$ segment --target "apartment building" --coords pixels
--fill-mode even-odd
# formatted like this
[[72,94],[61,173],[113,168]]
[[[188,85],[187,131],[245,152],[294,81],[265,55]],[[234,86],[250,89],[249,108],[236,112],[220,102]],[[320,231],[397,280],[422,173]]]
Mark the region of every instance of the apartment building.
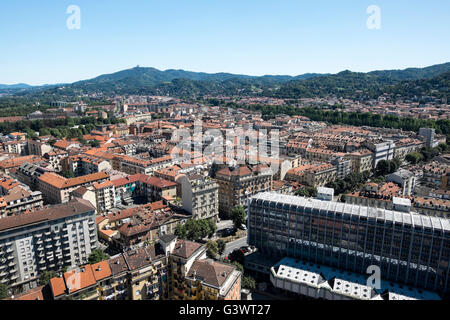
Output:
[[17,179],[21,182],[25,184],[30,187],[31,190],[38,190],[39,186],[39,180],[38,178],[43,174],[48,171],[47,169],[39,166],[40,165],[29,163],[24,163],[17,169],[16,173]]
[[70,156],[68,159],[69,166],[69,170],[74,173],[75,176],[81,176],[100,172],[112,169],[111,165],[108,161],[101,159],[88,155],[82,154],[84,155],[78,155]]
[[27,150],[29,155],[36,155],[42,157],[47,153],[51,151],[52,149],[51,145],[48,144],[44,142],[32,140],[28,140],[27,143]]
[[331,164],[321,164],[319,165],[315,165],[305,171],[303,177],[303,183],[313,187],[321,187],[326,185],[326,184],[335,180],[337,176],[337,167]]
[[7,195],[0,197],[0,217],[4,217],[13,215],[17,215],[36,210],[43,207],[43,199],[41,191],[29,191],[24,188],[20,186],[10,191]]
[[440,199],[424,197],[415,197],[410,201],[412,201],[412,205],[415,211],[421,214],[425,215],[438,217],[450,219],[450,200],[446,199]]
[[329,163],[307,163],[299,166],[299,167],[291,169],[286,173],[285,180],[297,182],[310,186],[314,187],[318,187],[323,186],[329,182],[334,181],[337,176],[337,167]]
[[337,171],[336,174],[337,178],[342,179],[343,179],[352,172],[351,165],[352,160],[342,157],[333,157],[330,163],[335,166]]
[[98,246],[95,222],[95,207],[86,201],[77,199],[65,204],[58,205],[22,215],[13,216],[0,219],[0,283],[13,287],[21,286],[28,283],[36,284],[39,276],[44,270],[59,270],[66,266],[73,266],[85,264],[91,251]]
[[138,195],[137,189],[139,184],[140,174],[136,175],[133,175],[121,178],[115,179],[111,181],[114,185],[115,191],[115,203],[118,204],[123,202],[127,202]]
[[405,138],[395,142],[394,158],[396,158],[400,160],[400,161],[404,161],[406,156],[410,153],[419,151],[421,148],[425,146],[424,142],[416,139],[410,138]]
[[0,170],[5,173],[9,175],[10,170],[15,169],[21,166],[22,164],[27,163],[32,164],[36,164],[40,162],[43,162],[44,159],[38,156],[34,155],[27,155],[29,156],[24,156],[11,158],[0,161]]
[[[178,241],[175,237],[171,242],[170,254],[167,267],[168,273],[166,288],[166,298],[170,300],[240,300],[241,282],[241,273],[232,265],[206,260],[206,251],[205,246],[197,243],[182,240]],[[165,247],[170,246],[166,243]]]
[[450,167],[443,163],[433,161],[433,162],[426,164],[423,169],[423,183],[425,186],[430,187],[435,189],[439,189],[444,188],[444,183],[446,188],[448,188],[448,175],[450,175]]
[[329,162],[335,152],[332,151],[327,149],[319,148],[307,148],[305,152],[305,158],[311,161]]
[[100,213],[106,212],[111,209],[115,207],[115,189],[114,185],[111,181],[107,181],[102,183],[93,183],[93,189],[95,193],[97,212]]
[[162,200],[164,198],[175,198],[177,193],[177,184],[174,182],[155,177],[152,176],[140,175],[139,181],[141,188],[142,195],[147,198],[147,202],[153,202]]
[[395,172],[386,176],[386,181],[389,182],[394,182],[401,186],[402,188],[402,195],[405,196],[409,196],[413,194],[415,188],[419,183],[418,179],[417,178],[413,172],[401,168]]
[[13,154],[15,154],[23,156],[27,154],[27,143],[26,141],[16,140],[14,141],[4,142],[3,145],[3,150],[8,153]]
[[263,255],[282,258],[286,256],[342,270],[364,275],[369,266],[374,265],[379,266],[384,280],[395,282],[408,286],[436,292],[442,295],[448,294],[450,281],[449,273],[450,263],[450,224],[450,220],[410,213],[387,210],[342,203],[270,193],[262,193],[249,200],[248,215],[249,229],[248,240],[250,245],[256,246]]
[[419,137],[423,139],[425,142],[425,146],[428,148],[433,148],[437,146],[438,144],[437,140],[435,140],[435,129],[433,128],[420,128],[419,131]]
[[217,221],[219,212],[219,185],[211,178],[195,174],[193,175],[184,175],[177,181],[181,184],[182,190],[182,197],[183,209],[190,213],[194,219],[209,219],[211,218]]
[[394,197],[402,197],[403,193],[402,188],[393,182],[376,184],[378,183],[369,182],[365,184],[362,190],[353,192],[345,195],[345,203],[371,207],[393,210],[393,203],[392,201]]
[[241,165],[242,166],[230,167],[226,167],[216,172],[215,179],[219,187],[219,214],[223,217],[230,217],[234,207],[239,206],[247,206],[248,198],[255,194],[262,192],[269,191],[272,189],[272,172],[269,167],[262,165],[253,166]]
[[124,172],[131,175],[138,174],[150,174],[157,170],[173,165],[173,161],[171,156],[167,156],[159,158],[155,158],[151,160],[143,160],[135,158],[130,156],[122,155],[115,155],[114,162],[115,165],[113,165],[114,169]]
[[362,173],[366,171],[370,171],[374,168],[373,163],[373,161],[374,153],[368,149],[359,149],[361,150],[351,152],[351,153],[346,154],[346,157],[350,159],[351,161],[351,168],[353,173]]
[[185,278],[185,287],[183,300],[241,300],[241,273],[237,270],[235,266],[214,261],[206,260],[196,260],[192,265]]
[[54,300],[159,300],[162,295],[162,291],[164,287],[162,283],[166,276],[165,266],[167,258],[160,246],[148,246],[146,247],[128,251],[114,256],[109,259],[96,264],[83,266],[67,272],[61,277],[52,278],[50,281],[50,287]]
[[111,239],[117,247],[126,248],[137,245],[141,245],[145,243],[154,243],[162,236],[168,234],[174,234],[177,225],[188,220],[190,217],[183,212],[171,207],[162,201],[142,205],[132,208],[122,210],[119,212],[114,212],[107,215],[108,222],[104,227],[109,231],[118,230],[118,237]]
[[112,272],[107,260],[91,265],[86,265],[78,267],[66,272],[60,277],[50,279],[50,288],[54,300],[106,300],[105,288],[109,287],[112,280]]
[[362,144],[374,153],[373,162],[373,168],[376,168],[379,161],[384,160],[393,160],[394,158],[395,143],[392,141],[375,140],[371,141],[367,141]]
[[6,175],[5,175],[1,177],[0,182],[0,195],[6,195],[13,191],[13,190],[17,188],[21,188],[21,184],[15,179],[13,179],[10,177]]
[[50,164],[50,168],[56,172],[61,172],[70,170],[68,164],[67,166],[68,160],[68,155],[69,155],[67,151],[55,148],[49,152],[45,153],[44,157],[48,162]]
[[109,177],[109,175],[104,172],[101,172],[79,177],[68,179],[54,173],[47,172],[39,177],[39,189],[42,193],[45,201],[51,204],[55,204],[68,202],[70,198],[70,193],[79,187],[92,185],[94,183],[100,183],[106,182]]
[[165,254],[160,245],[151,245],[144,248],[128,251],[123,255],[128,267],[128,284],[129,300],[160,300],[163,296],[164,287],[163,283],[167,276],[166,271],[167,259]]

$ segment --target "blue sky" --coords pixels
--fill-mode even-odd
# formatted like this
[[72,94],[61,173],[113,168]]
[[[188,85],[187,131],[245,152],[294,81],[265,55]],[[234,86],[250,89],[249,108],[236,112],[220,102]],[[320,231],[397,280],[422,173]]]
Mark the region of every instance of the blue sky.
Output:
[[[450,6],[448,0],[316,0],[312,1],[292,0],[122,0],[15,0],[0,2],[0,83],[10,84],[22,82],[33,84],[72,82],[140,65],[162,69],[181,69],[206,72],[226,72],[255,75],[273,74],[334,73],[347,69],[362,72],[384,69],[400,69],[408,67],[421,67],[450,61]],[[368,5],[378,5],[381,10],[381,30],[370,30],[365,26],[369,16],[366,12]],[[69,30],[65,24],[70,15],[65,12],[69,5],[78,5],[81,10],[81,30]]]

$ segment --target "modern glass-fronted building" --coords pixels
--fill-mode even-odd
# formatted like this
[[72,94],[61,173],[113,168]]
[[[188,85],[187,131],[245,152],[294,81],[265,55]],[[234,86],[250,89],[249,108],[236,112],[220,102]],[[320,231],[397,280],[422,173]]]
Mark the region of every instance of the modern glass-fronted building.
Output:
[[250,199],[248,209],[248,243],[257,247],[262,254],[280,257],[287,256],[333,267],[339,269],[365,274],[369,266],[376,265],[380,267],[382,279],[406,284],[412,286],[445,294],[449,292],[450,222],[446,219],[426,216],[414,213],[408,213],[315,199],[310,199],[273,193],[261,193]]

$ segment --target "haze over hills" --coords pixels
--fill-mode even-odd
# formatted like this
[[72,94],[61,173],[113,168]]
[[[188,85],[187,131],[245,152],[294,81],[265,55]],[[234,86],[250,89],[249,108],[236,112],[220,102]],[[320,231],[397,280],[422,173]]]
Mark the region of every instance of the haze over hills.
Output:
[[404,90],[414,86],[413,95],[429,95],[438,89],[440,97],[448,96],[449,86],[447,73],[450,72],[450,62],[422,68],[410,68],[402,70],[386,70],[374,71],[366,73],[346,71],[335,74],[318,74],[312,73],[295,76],[281,75],[254,76],[224,73],[217,73],[213,74],[172,69],[163,71],[154,68],[138,67],[96,77],[92,79],[80,81],[70,84],[62,84],[33,87],[23,84],[10,86],[0,85],[0,90],[20,96],[35,95],[40,96],[45,95],[68,96],[101,92],[107,95],[122,94],[145,94],[168,95],[184,97],[197,97],[207,95],[263,95],[284,98],[295,98],[334,95],[351,98],[363,99],[376,97],[386,92],[395,94],[399,92],[408,95],[410,90]]
[[20,84],[5,85],[7,84],[0,84],[0,89],[22,89],[31,88],[32,86],[22,83],[18,83]]

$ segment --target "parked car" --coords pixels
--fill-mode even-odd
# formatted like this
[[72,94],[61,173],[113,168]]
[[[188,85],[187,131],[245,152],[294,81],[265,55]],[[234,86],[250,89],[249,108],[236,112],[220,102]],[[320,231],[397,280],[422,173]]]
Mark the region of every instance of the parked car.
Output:
[[244,246],[239,249],[244,253],[248,253],[252,251],[251,250],[249,246]]

